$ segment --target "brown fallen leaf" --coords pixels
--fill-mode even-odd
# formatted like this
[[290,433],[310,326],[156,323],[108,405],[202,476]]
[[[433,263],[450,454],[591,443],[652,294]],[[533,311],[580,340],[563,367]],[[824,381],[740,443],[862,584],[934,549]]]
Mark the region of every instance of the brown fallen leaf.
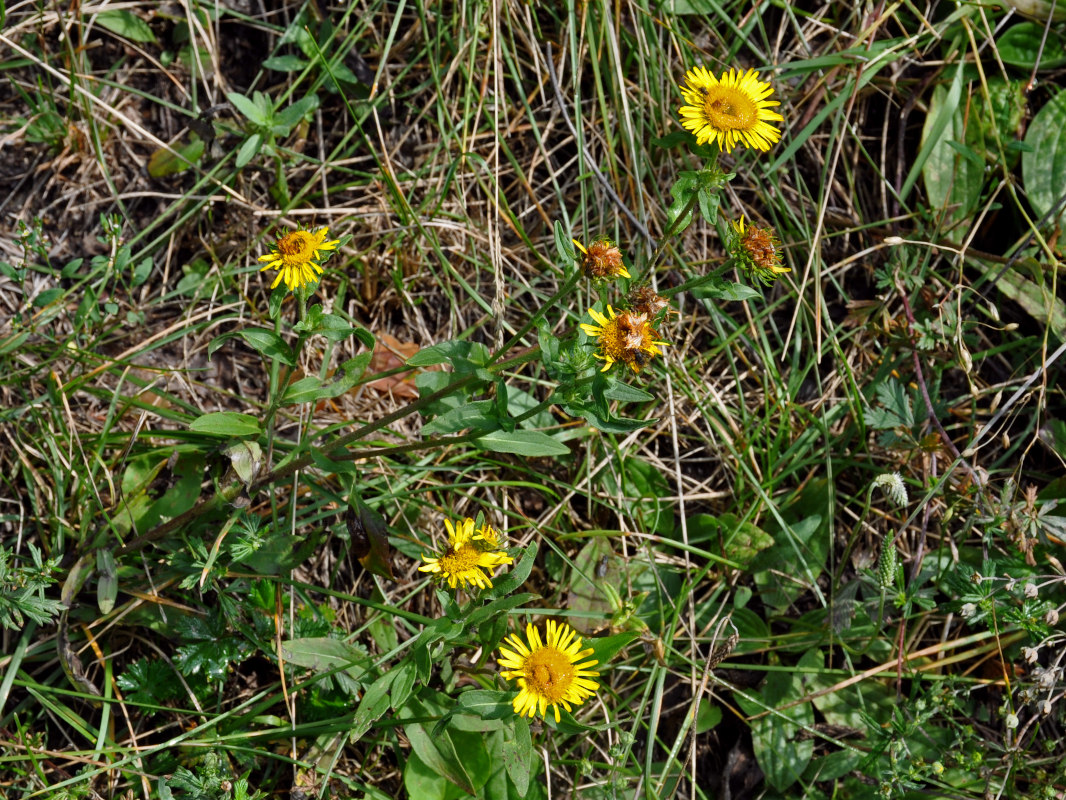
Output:
[[[372,374],[379,373],[404,366],[407,360],[417,353],[421,348],[413,342],[401,342],[389,334],[377,334],[375,348],[368,370]],[[367,388],[399,398],[417,399],[420,393],[414,382],[415,370],[407,370],[402,372],[371,381],[366,384]],[[429,369],[440,369],[436,366]]]

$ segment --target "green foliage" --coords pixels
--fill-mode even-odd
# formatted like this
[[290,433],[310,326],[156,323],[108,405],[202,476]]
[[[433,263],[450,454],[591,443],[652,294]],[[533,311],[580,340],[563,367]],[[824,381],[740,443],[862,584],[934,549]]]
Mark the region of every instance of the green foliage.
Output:
[[[816,8],[686,0],[632,6],[622,23],[609,5],[368,3],[283,3],[266,15],[220,3],[3,7],[6,91],[0,114],[7,249],[0,252],[0,618],[8,645],[0,665],[0,755],[10,796],[463,798],[660,797],[738,793],[786,798],[1041,797],[1066,781],[1060,730],[1066,418],[1058,348],[1066,317],[1061,278],[1062,31],[988,5],[889,6],[877,21],[841,3]],[[770,152],[698,146],[678,122],[678,82],[695,66],[758,70],[785,120]],[[548,620],[573,626],[576,656],[526,665],[526,689],[588,658],[594,695],[516,715],[519,681],[501,661]],[[776,271],[737,251],[740,215],[768,237]],[[602,244],[609,276],[573,241]],[[707,89],[708,114],[729,112]],[[482,538],[457,541],[466,521]]]
[[[813,754],[815,742],[809,737],[800,735],[804,728],[809,729],[814,723],[814,710],[809,704],[792,702],[801,699],[806,693],[801,676],[776,671],[769,674],[760,692],[751,696],[737,695],[737,703],[750,715],[757,717],[751,727],[755,754],[769,784],[779,791],[784,791],[800,778]],[[799,659],[798,667],[820,666],[822,660],[817,652],[811,651]],[[786,707],[769,715],[763,715],[763,711],[776,709]]]
[[173,623],[175,633],[180,641],[185,642],[175,650],[174,663],[185,676],[202,675],[213,682],[223,680],[229,672],[231,664],[247,658],[255,650],[251,644],[231,631],[223,614],[217,610],[204,617],[190,615],[179,617]]
[[289,136],[293,128],[313,112],[320,105],[316,95],[307,95],[291,105],[279,111],[269,97],[262,92],[256,90],[250,99],[236,92],[227,93],[227,98],[234,106],[250,123],[251,134],[238,151],[235,163],[237,168],[246,167],[265,147],[270,155],[274,149],[272,143],[276,136]]
[[20,565],[12,552],[5,547],[0,547],[0,626],[17,631],[26,625],[27,619],[42,625],[50,623],[63,609],[62,603],[45,595],[46,590],[56,583],[55,573],[58,569],[58,561],[50,559],[46,560],[40,550],[30,542],[28,548],[31,564]]
[[1025,141],[1027,148],[1022,154],[1022,169],[1028,198],[1036,213],[1042,217],[1052,213],[1052,224],[1061,224],[1063,217],[1061,197],[1066,188],[1062,178],[1062,170],[1066,162],[1066,139],[1062,133],[1066,122],[1066,97],[1061,92],[1051,99],[1035,116],[1029,126]]
[[172,800],[172,798],[187,798],[191,800],[259,800],[267,795],[258,791],[249,791],[247,776],[234,779],[227,769],[223,757],[216,753],[206,753],[194,770],[179,766],[173,774],[159,781],[158,788],[160,800]]
[[1058,31],[1045,29],[1045,27],[1034,22],[1025,21],[1013,24],[997,38],[996,47],[999,56],[1006,64],[1026,70],[1039,69],[1053,69],[1066,65],[1066,43]]
[[129,664],[117,678],[117,683],[129,702],[140,705],[151,705],[162,706],[168,701],[174,700],[181,696],[182,687],[175,674],[174,668],[160,660],[140,659]]
[[680,234],[691,223],[697,209],[705,221],[713,225],[717,222],[717,216],[720,203],[720,193],[723,186],[736,177],[736,173],[726,173],[714,165],[708,168],[697,171],[682,171],[670,189],[673,201],[668,208],[668,218],[673,229]]

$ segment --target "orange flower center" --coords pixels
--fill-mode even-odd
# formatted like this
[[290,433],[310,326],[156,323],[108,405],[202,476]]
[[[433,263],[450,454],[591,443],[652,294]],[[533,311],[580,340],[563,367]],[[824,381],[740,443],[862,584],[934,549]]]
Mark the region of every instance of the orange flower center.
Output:
[[528,657],[525,667],[525,676],[527,683],[527,688],[547,699],[549,704],[558,703],[565,697],[574,677],[574,668],[569,658],[561,651],[553,647],[544,647],[534,652]]
[[306,231],[299,230],[288,234],[279,240],[277,244],[277,250],[286,266],[301,265],[305,264],[311,260],[315,251],[315,238]]
[[758,121],[758,108],[754,102],[743,93],[728,87],[717,86],[706,91],[704,99],[704,111],[709,122],[718,130],[750,130]]

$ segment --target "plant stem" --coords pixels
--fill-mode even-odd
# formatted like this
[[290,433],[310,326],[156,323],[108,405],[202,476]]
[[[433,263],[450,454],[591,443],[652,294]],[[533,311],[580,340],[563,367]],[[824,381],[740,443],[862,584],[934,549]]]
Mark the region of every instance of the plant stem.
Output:
[[675,219],[661,237],[660,242],[652,256],[646,271],[649,276],[654,270],[658,262],[664,253],[667,245],[672,235],[680,230],[685,229],[681,225],[682,221],[686,220],[692,212],[698,200],[698,193],[694,192],[683,210]]
[[540,320],[559,298],[570,292],[577,283],[581,275],[581,270],[576,270],[553,295],[544,302],[541,306],[508,342],[501,347],[489,360],[487,367],[491,369],[496,360],[518,343]]
[[720,277],[731,265],[732,261],[730,260],[711,273],[694,278],[687,281],[678,286],[668,289],[663,290],[660,294],[664,297],[670,297],[685,291],[689,291],[702,285],[712,282]]

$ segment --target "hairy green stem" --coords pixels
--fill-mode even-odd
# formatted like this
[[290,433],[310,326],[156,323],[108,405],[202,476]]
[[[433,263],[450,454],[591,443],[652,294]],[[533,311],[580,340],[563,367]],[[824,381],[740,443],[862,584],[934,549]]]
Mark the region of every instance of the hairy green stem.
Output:
[[577,283],[581,275],[581,271],[577,269],[552,296],[542,303],[540,307],[509,341],[502,346],[490,359],[487,366],[491,369],[492,365],[505,353],[518,343],[540,320],[559,298],[570,292]]
[[664,233],[657,248],[653,254],[646,271],[648,275],[652,274],[658,262],[665,252],[668,243],[673,234],[684,229],[679,227],[683,221],[687,219],[692,212],[698,200],[698,193],[694,193],[683,210],[675,219]]

